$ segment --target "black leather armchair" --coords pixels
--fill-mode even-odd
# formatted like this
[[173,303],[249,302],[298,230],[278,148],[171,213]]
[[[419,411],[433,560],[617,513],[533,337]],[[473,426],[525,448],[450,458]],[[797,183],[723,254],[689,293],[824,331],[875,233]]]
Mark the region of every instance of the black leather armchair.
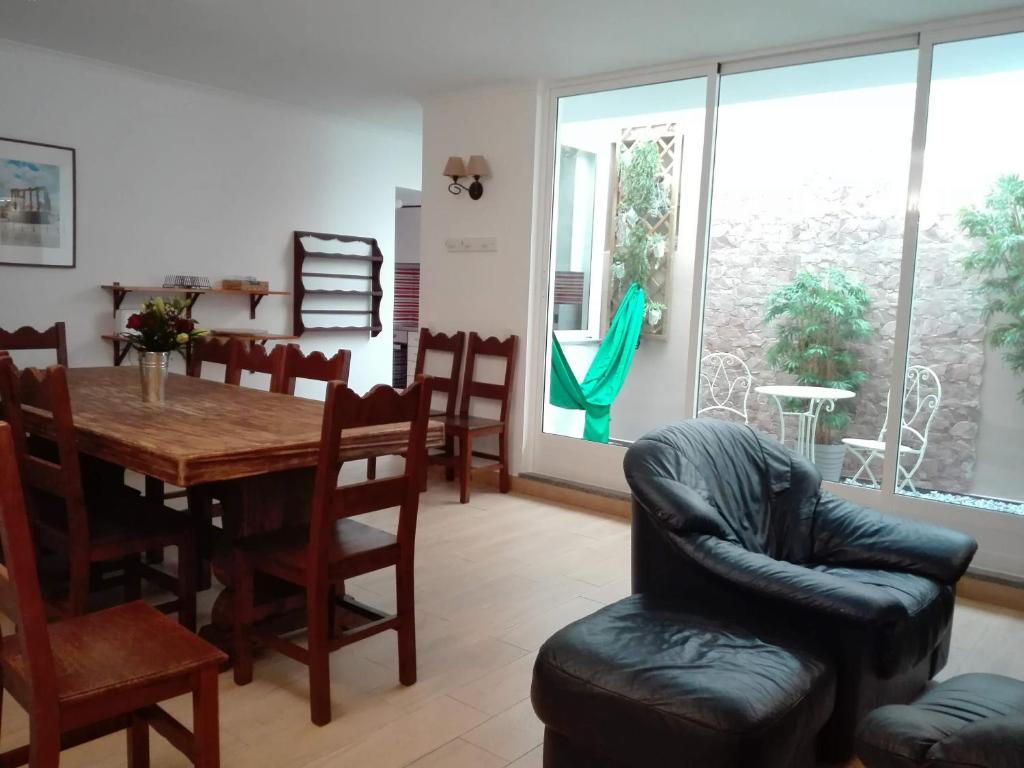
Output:
[[700,418],[657,429],[636,442],[627,453],[624,467],[633,495],[633,591],[684,600],[727,617],[757,614],[799,630],[826,650],[837,673],[837,704],[818,745],[821,758],[839,760],[851,755],[857,722],[876,706],[910,701],[944,664],[948,655],[955,586],[977,549],[973,539],[955,531],[886,516],[820,491],[820,476],[813,465],[748,426]]

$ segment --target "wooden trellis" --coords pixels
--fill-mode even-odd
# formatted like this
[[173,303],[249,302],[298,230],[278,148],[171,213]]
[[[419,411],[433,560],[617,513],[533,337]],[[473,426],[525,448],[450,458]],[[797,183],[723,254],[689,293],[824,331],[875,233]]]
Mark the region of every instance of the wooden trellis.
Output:
[[660,322],[652,323],[650,313],[645,319],[643,335],[654,338],[666,338],[670,308],[671,265],[677,246],[683,140],[683,136],[677,124],[669,123],[623,129],[621,139],[612,145],[611,202],[609,213],[608,242],[606,246],[609,262],[605,271],[607,283],[605,295],[609,297],[605,308],[604,325],[606,329],[629,286],[611,274],[612,257],[621,240],[622,233],[618,231],[618,214],[621,189],[619,163],[621,149],[629,149],[639,142],[652,141],[657,145],[662,171],[662,178],[667,182],[669,206],[663,215],[641,219],[650,233],[660,235],[664,244],[664,254],[659,263],[653,264],[647,283],[643,286],[649,306],[662,306]]

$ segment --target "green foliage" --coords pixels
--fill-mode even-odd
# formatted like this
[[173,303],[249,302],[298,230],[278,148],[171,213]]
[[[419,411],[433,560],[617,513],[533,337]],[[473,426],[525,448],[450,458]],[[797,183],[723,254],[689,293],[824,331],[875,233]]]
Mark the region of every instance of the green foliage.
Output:
[[[776,326],[776,340],[767,351],[766,358],[771,368],[793,375],[798,384],[858,391],[869,376],[861,366],[859,343],[871,337],[873,330],[866,317],[871,301],[863,283],[851,279],[839,269],[829,268],[817,274],[802,270],[793,282],[776,290],[769,297],[764,322]],[[816,439],[819,443],[834,443],[853,418],[850,400],[836,401],[834,412],[821,412]]]
[[[1016,175],[1002,176],[987,197],[983,209],[972,207],[960,211],[960,224],[967,234],[979,241],[979,248],[962,261],[966,273],[980,277],[981,281],[975,292],[982,298],[986,320],[997,319],[997,324],[990,330],[989,340],[993,348],[1002,350],[1004,359],[1015,374],[1024,375],[1024,179]],[[1018,392],[1018,398],[1024,403],[1024,387]]]
[[[669,208],[670,202],[663,178],[661,160],[656,141],[637,141],[629,148],[621,147],[619,153],[619,201],[616,213],[616,246],[612,255],[611,275],[614,293],[621,297],[633,282],[646,290],[652,270],[664,257],[664,238],[650,229],[647,222],[661,217]],[[659,330],[664,307],[653,313],[649,301],[645,311],[645,330]]]

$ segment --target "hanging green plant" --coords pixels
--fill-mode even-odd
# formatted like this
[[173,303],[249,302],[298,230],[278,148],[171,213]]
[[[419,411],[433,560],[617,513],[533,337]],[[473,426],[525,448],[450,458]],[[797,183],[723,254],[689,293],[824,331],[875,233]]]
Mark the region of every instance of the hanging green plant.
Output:
[[[610,274],[613,307],[617,305],[630,286],[635,283],[651,295],[648,286],[652,273],[666,257],[664,236],[653,231],[652,224],[665,215],[670,206],[670,195],[664,177],[658,144],[651,140],[637,141],[630,146],[620,145],[618,158],[619,172],[619,190],[616,214],[616,245],[612,253]],[[649,297],[645,309],[644,332],[657,333],[662,332],[665,315],[665,304],[654,304]]]
[[[1001,351],[1010,369],[1019,376],[1024,374],[1024,179],[1016,175],[1000,177],[986,199],[984,208],[971,207],[961,210],[959,217],[961,226],[967,234],[978,241],[979,247],[962,261],[967,274],[981,278],[975,292],[982,299],[985,321],[997,320],[987,336],[992,347]],[[1018,393],[1018,398],[1024,403],[1024,387]]]

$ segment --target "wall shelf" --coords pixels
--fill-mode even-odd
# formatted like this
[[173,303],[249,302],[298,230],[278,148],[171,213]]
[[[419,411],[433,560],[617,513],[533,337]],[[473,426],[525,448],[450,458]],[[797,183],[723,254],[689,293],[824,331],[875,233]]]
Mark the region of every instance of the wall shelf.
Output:
[[[226,338],[233,338],[263,345],[270,341],[292,341],[297,340],[297,336],[281,334],[272,334],[240,329],[210,330],[211,337]],[[121,366],[131,347],[126,338],[118,334],[102,334],[101,339],[113,343],[113,366]]]
[[[304,292],[307,295],[339,295],[362,296],[382,296],[382,291],[376,291],[345,290],[339,289],[305,289]],[[339,276],[331,276],[334,277],[341,277]],[[305,310],[308,312],[311,310]]]
[[[307,331],[369,331],[373,338],[382,332],[380,306],[383,294],[380,278],[383,256],[375,239],[363,237],[300,231],[294,231],[294,284],[293,331],[298,337]],[[306,270],[307,259],[335,262],[370,263],[370,274]],[[360,325],[346,326],[306,326],[303,315],[357,316],[366,318],[368,322]],[[370,282],[368,288],[305,287],[306,277],[322,281],[361,280]],[[330,307],[321,302],[309,306],[304,304],[306,297],[319,297],[325,301],[329,299],[367,299],[366,308],[351,308],[351,303]],[[334,243],[339,251],[308,250],[302,241],[309,238],[326,243]],[[365,253],[342,253],[345,248],[365,251]]]
[[218,294],[223,295],[230,294],[247,296],[250,304],[250,319],[256,319],[256,308],[264,297],[270,295],[289,295],[288,291],[280,291],[249,289],[200,288],[184,288],[157,286],[129,286],[115,282],[100,287],[111,292],[113,303],[113,313],[115,317],[128,293],[135,292],[164,295],[183,295],[189,302],[186,312],[186,317],[191,317],[192,306],[201,294]]

